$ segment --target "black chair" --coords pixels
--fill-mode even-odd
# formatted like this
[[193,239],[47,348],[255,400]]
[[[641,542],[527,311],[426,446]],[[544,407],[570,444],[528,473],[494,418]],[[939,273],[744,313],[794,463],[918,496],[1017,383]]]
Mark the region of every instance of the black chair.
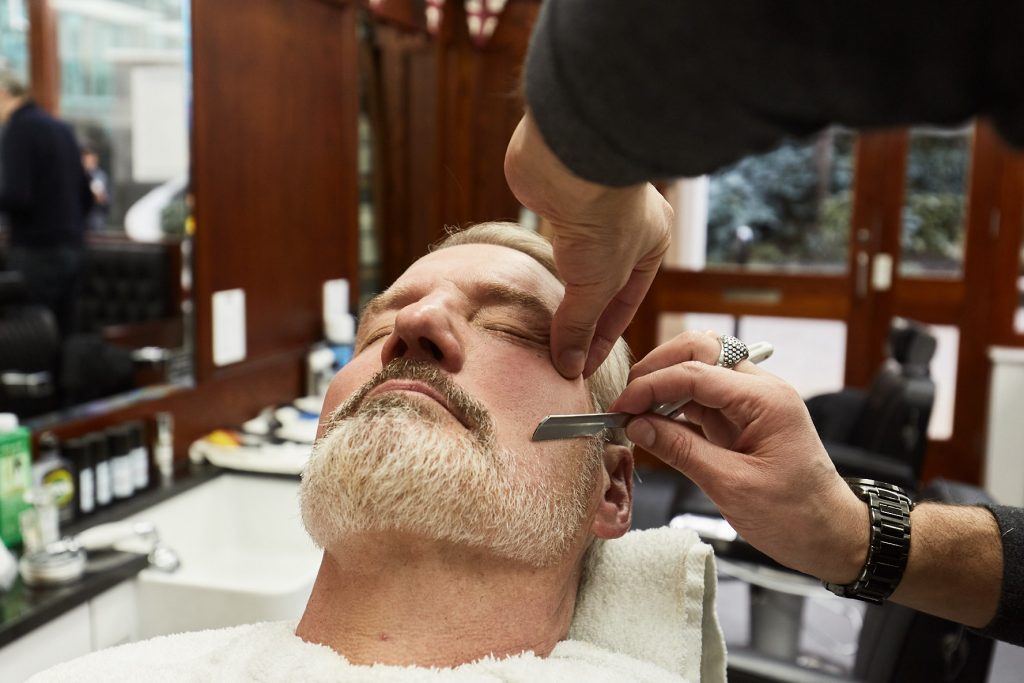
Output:
[[846,476],[858,476],[886,481],[917,491],[928,438],[927,430],[935,397],[935,386],[930,376],[929,366],[936,349],[936,340],[924,326],[914,322],[898,320],[894,325],[889,338],[890,355],[867,390],[849,389],[808,399],[807,405],[816,429],[838,470]]
[[106,326],[148,322],[171,318],[179,314],[171,281],[175,274],[170,272],[166,245],[117,242],[95,242],[89,244],[85,258],[77,308],[78,317],[76,331],[83,333],[96,333]]
[[55,319],[51,311],[43,307],[28,305],[24,282],[19,273],[0,271],[0,412],[12,412],[24,417],[53,410],[58,404],[55,379],[59,361],[60,341]]

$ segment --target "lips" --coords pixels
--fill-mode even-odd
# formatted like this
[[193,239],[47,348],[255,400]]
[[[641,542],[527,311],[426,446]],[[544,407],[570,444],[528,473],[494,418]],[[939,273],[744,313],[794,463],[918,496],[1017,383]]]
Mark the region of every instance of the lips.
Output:
[[442,393],[425,383],[418,380],[396,379],[386,381],[375,387],[364,397],[363,402],[375,396],[389,392],[402,391],[422,394],[439,404],[468,429],[473,429],[467,416],[450,403]]

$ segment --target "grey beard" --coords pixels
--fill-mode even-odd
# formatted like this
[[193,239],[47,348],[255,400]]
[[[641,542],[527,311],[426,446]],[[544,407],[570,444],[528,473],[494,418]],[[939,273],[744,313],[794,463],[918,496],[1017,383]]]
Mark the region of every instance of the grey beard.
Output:
[[584,520],[599,461],[591,443],[570,445],[578,454],[565,464],[579,461],[578,475],[537,485],[526,480],[513,454],[496,446],[493,423],[486,411],[472,417],[473,433],[458,426],[422,401],[402,394],[388,394],[363,402],[368,390],[358,392],[333,413],[327,432],[316,445],[300,486],[303,522],[314,541],[328,552],[339,549],[346,537],[357,533],[394,531],[488,551],[500,557],[537,566],[549,565],[565,554]]

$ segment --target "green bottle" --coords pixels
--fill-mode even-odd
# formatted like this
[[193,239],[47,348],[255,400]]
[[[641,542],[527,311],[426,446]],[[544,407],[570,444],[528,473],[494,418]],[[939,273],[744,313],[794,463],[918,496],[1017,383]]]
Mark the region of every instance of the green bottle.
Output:
[[0,413],[0,536],[7,547],[19,545],[22,539],[19,523],[19,514],[30,506],[25,500],[25,493],[31,489],[31,450],[30,431],[24,427],[19,427],[17,416],[7,413]]

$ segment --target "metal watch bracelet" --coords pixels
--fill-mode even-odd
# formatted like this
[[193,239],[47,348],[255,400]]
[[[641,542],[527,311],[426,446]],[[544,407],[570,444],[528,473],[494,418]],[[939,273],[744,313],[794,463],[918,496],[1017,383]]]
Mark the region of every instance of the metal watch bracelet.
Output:
[[882,604],[894,591],[902,578],[909,555],[911,532],[910,514],[915,504],[899,486],[868,479],[844,478],[856,495],[868,505],[870,513],[870,543],[866,562],[857,579],[850,584],[837,584],[824,582],[825,587],[833,593],[842,597],[858,599],[874,604]]

